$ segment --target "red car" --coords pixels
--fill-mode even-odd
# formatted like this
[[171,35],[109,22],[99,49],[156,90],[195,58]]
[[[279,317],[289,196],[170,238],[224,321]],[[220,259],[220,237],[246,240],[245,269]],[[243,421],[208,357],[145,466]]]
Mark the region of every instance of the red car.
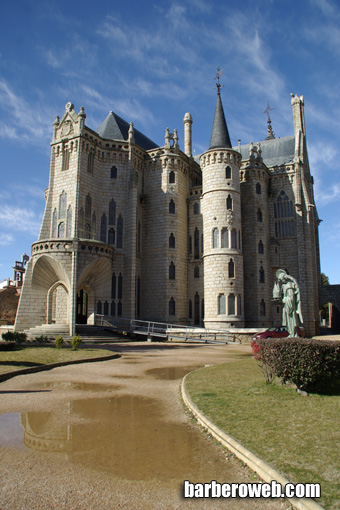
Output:
[[[281,326],[277,327],[273,327],[266,330],[253,336],[253,340],[259,339],[272,338],[279,338],[288,337],[289,335],[287,328],[284,326]],[[303,337],[305,336],[305,332],[303,328],[297,328],[298,335],[299,337]]]

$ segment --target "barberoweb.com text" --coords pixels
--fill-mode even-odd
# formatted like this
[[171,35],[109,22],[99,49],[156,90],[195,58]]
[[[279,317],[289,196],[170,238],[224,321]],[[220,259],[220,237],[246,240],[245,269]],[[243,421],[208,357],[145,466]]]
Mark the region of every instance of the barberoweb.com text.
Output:
[[230,483],[219,483],[214,480],[209,483],[192,483],[187,480],[184,483],[184,498],[274,498],[280,498],[284,497],[291,498],[321,498],[321,489],[320,484],[302,483],[295,484],[289,483],[283,486],[274,480],[270,483]]

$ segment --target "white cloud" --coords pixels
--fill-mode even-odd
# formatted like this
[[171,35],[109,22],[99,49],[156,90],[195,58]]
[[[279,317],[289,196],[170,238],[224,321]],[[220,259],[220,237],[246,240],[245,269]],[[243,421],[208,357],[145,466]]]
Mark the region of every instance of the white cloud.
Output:
[[11,244],[14,240],[14,239],[13,235],[5,233],[0,233],[0,246],[5,246]]
[[20,231],[29,233],[35,235],[39,233],[41,222],[41,218],[32,210],[25,208],[3,204],[0,210],[0,224],[3,229]]

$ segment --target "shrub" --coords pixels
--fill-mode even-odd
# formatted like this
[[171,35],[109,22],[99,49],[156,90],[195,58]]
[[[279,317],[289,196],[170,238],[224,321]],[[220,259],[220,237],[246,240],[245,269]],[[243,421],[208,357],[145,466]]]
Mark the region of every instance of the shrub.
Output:
[[63,344],[64,344],[64,340],[62,336],[60,335],[58,335],[55,339],[55,347],[58,349],[62,348]]
[[47,335],[42,335],[38,337],[35,337],[35,341],[40,344],[48,343],[49,340],[48,339]]
[[82,341],[81,337],[76,335],[76,336],[73,337],[71,342],[72,348],[72,350],[78,350],[80,345]]
[[27,339],[27,334],[25,333],[13,332],[9,331],[7,332],[2,334],[2,338],[6,341],[11,342],[15,342],[20,345],[20,344],[25,342]]
[[290,338],[274,339],[259,339],[254,341],[252,345],[254,356],[261,364],[267,366],[267,370],[271,370],[273,374],[282,379],[282,383],[289,382],[294,383],[298,389],[305,389],[320,388],[326,383],[340,377],[340,342],[305,339]]

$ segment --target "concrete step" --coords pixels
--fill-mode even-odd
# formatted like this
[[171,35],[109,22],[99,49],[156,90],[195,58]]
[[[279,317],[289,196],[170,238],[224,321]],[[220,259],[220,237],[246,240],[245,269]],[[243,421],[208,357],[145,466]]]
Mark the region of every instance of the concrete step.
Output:
[[69,332],[69,327],[64,324],[42,324],[44,325],[36,326],[24,331],[26,333],[29,340],[33,340],[37,337],[42,335],[46,336],[45,335],[49,338],[54,338],[59,335],[63,335],[64,340],[68,340],[71,338]]

